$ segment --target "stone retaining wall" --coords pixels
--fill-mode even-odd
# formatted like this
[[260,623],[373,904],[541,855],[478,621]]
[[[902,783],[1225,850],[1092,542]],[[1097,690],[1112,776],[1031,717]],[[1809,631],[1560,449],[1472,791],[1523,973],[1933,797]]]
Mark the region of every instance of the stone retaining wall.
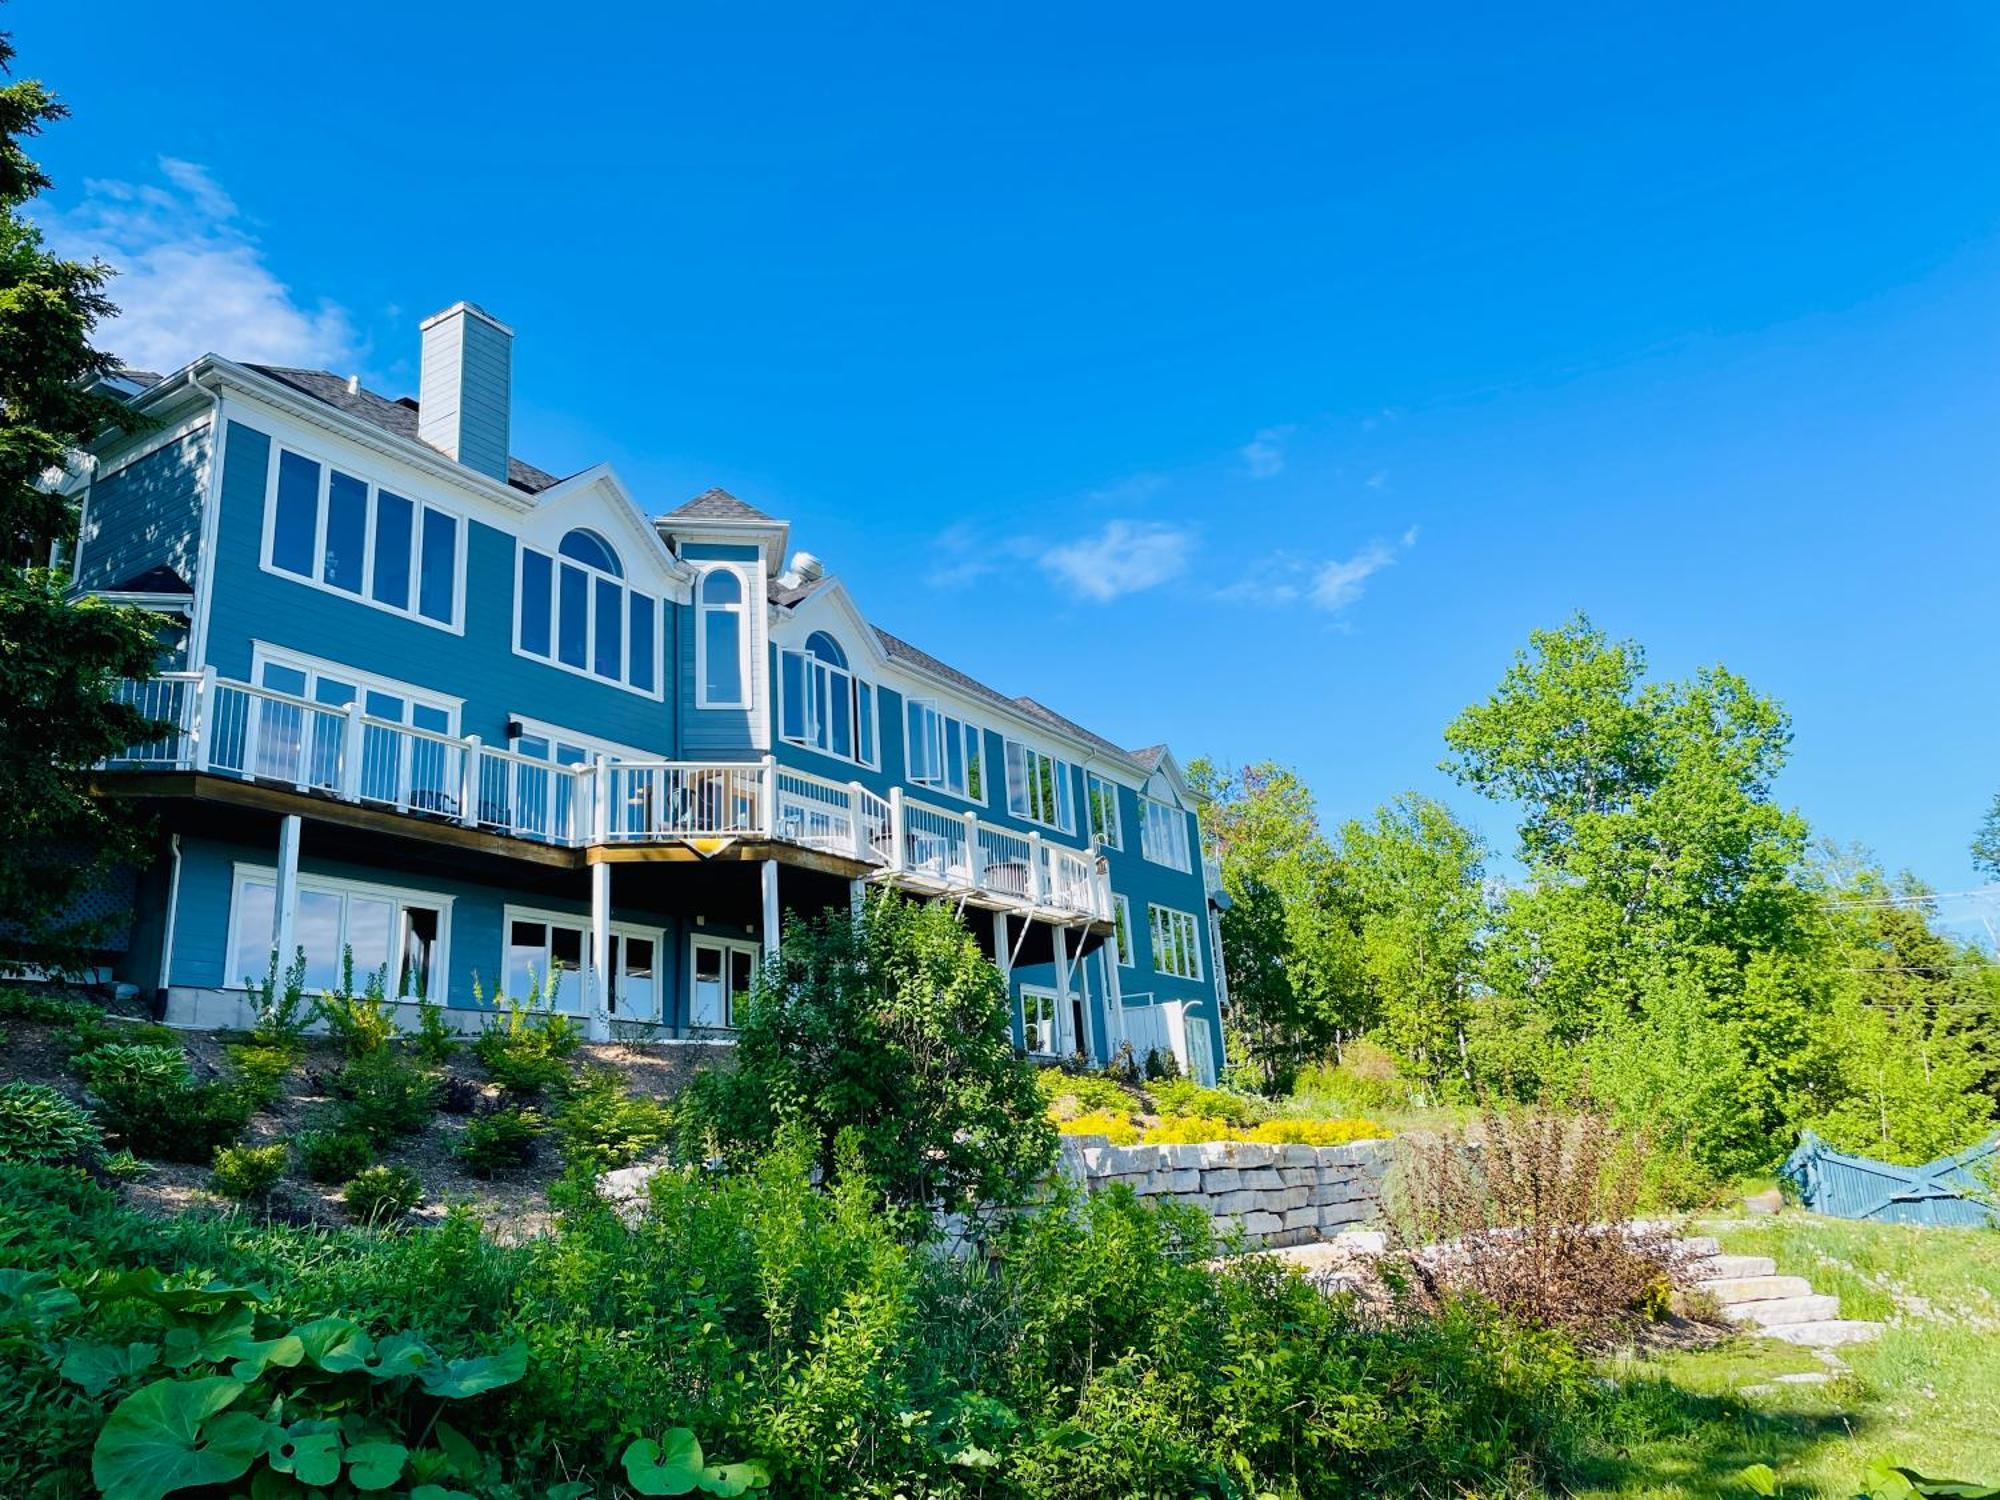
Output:
[[1121,1182],[1142,1196],[1170,1199],[1197,1207],[1213,1218],[1220,1233],[1239,1227],[1252,1246],[1285,1247],[1317,1241],[1380,1215],[1381,1187],[1391,1157],[1387,1141],[1364,1141],[1330,1148],[1226,1141],[1187,1145],[1112,1146],[1095,1136],[1065,1136],[1061,1154],[1060,1169],[1092,1193]]

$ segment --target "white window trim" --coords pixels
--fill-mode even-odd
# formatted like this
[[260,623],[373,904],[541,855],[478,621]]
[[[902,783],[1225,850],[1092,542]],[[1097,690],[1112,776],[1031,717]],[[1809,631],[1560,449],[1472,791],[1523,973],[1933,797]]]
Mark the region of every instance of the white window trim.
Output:
[[263,690],[262,671],[267,664],[305,672],[309,676],[328,675],[355,683],[365,713],[367,692],[372,690],[402,698],[406,704],[419,704],[442,711],[448,716],[447,736],[458,737],[464,699],[331,660],[258,641],[252,641],[252,685]]
[[1118,798],[1119,784],[1094,772],[1084,770],[1084,793],[1086,828],[1086,835],[1096,839],[1097,834],[1091,819],[1094,789],[1102,789],[1104,800],[1109,809],[1109,839],[1098,839],[1099,846],[1123,853],[1122,811]]
[[[1117,965],[1121,968],[1136,968],[1136,943],[1131,919],[1129,899],[1125,894],[1113,894],[1117,925],[1114,929],[1113,940]],[[1122,932],[1123,942],[1119,942],[1119,933]]]
[[[755,680],[752,674],[752,610],[756,597],[751,573],[747,568],[726,562],[702,562],[693,587],[693,619],[695,635],[695,696],[697,709],[751,709],[754,705]],[[706,614],[710,611],[735,613],[741,622],[738,634],[739,676],[744,696],[740,701],[723,701],[711,699],[708,694]],[[711,605],[703,603],[703,585],[709,574],[724,571],[734,574],[742,587],[742,599],[737,605]]]
[[[1016,1013],[1022,1024],[1023,1049],[1030,1057],[1057,1058],[1062,1057],[1060,1031],[1060,1012],[1063,1001],[1062,995],[1054,988],[1024,984],[1020,986]],[[1030,996],[1049,1002],[1049,1025],[1045,1028],[1044,1047],[1030,1050],[1027,1045],[1025,1009]]]
[[[578,971],[578,983],[572,987],[559,987],[558,998],[563,999],[563,988],[573,989],[566,1002],[554,1007],[562,1013],[572,1015],[582,1014],[591,952],[591,916],[510,904],[503,905],[498,972],[501,992],[505,991],[510,964],[511,930],[516,920],[581,929],[583,936],[581,951],[585,967]],[[611,935],[652,941],[655,945],[655,985],[659,983],[659,957],[664,951],[665,930],[636,924],[614,922],[608,925]],[[546,967],[538,971],[546,1002],[549,971]],[[513,996],[517,1000],[524,1000],[525,996]]]
[[[848,667],[820,659],[804,647],[780,646],[776,690],[777,710],[775,722],[780,742],[832,760],[869,769],[879,769],[881,761],[881,689],[879,684]],[[830,746],[822,746],[809,739],[794,738],[785,734],[786,708],[784,657],[794,654],[817,667],[845,678],[852,706],[853,736],[856,754],[844,755]],[[874,747],[874,759],[864,759],[860,757],[861,691],[867,687],[874,724],[870,739]],[[802,707],[801,720],[810,736],[813,728],[814,698],[808,687]]]
[[[324,876],[301,871],[297,877],[297,891],[314,890],[388,900],[395,906],[396,933],[400,936],[404,907],[413,905],[436,909],[439,913],[439,932],[433,963],[443,981],[444,995],[431,997],[449,1004],[451,936],[454,896],[427,890],[389,886],[338,877]],[[250,883],[277,885],[276,867],[238,861],[233,863],[230,903],[224,962],[232,961],[244,936],[242,889]],[[243,976],[225,977],[223,989],[247,989]],[[280,961],[280,977],[292,958],[284,954]],[[270,942],[262,944],[267,966]],[[392,965],[398,955],[392,953]]]
[[[1189,828],[1189,814],[1171,803],[1142,793],[1140,797],[1141,850],[1144,858],[1150,862],[1185,873],[1192,873],[1192,838]],[[1162,857],[1163,852],[1156,849],[1151,834],[1154,820],[1149,813],[1155,807],[1162,809],[1166,819],[1171,820],[1178,833],[1174,836],[1178,847],[1163,853],[1179,857]]]
[[[659,752],[643,750],[518,713],[509,713],[507,722],[519,725],[523,735],[546,739],[552,743],[559,741],[585,748],[594,760],[599,754],[612,761],[640,761],[663,758]],[[517,738],[509,736],[508,746],[517,753]]]
[[[652,701],[664,701],[669,664],[666,659],[665,634],[666,601],[659,593],[635,587],[630,581],[518,537],[515,541],[512,652],[521,658],[603,686],[612,687]],[[578,667],[560,659],[560,569],[566,565],[579,567],[591,581],[591,595],[587,598],[585,660],[594,663],[596,626],[595,589],[599,578],[617,584],[622,592],[621,606],[627,633],[621,655],[621,677],[604,677],[588,667]],[[544,656],[527,651],[522,644],[523,607],[525,599],[525,557],[530,550],[551,561],[550,602],[550,655]],[[630,597],[635,593],[654,601],[653,650],[655,685],[650,691],[630,683]]]
[[[1043,749],[1028,741],[1010,736],[1003,736],[1000,772],[1003,783],[1007,781],[1007,751],[1010,746],[1017,746],[1027,755],[1040,756],[1060,766],[1064,771],[1063,782],[1068,785],[1068,776],[1077,770],[1076,763],[1064,756]],[[1077,812],[1074,793],[1069,797],[1071,820],[1069,825],[1040,818],[1032,813],[1013,807],[1010,785],[1006,804],[1010,814],[1024,822],[1030,823],[1066,834],[1074,834]]]
[[716,947],[724,953],[725,959],[723,972],[725,992],[724,999],[727,1005],[728,954],[745,953],[751,957],[754,983],[755,965],[762,960],[763,948],[759,941],[720,936],[706,932],[694,932],[689,935],[687,950],[687,1024],[690,1029],[700,1024],[706,1030],[738,1030],[737,1019],[732,1008],[724,1026],[713,1027],[695,1020],[695,988],[696,979],[695,950],[701,946]]
[[[992,764],[987,752],[984,725],[937,700],[904,695],[901,715],[904,755],[904,781],[928,794],[936,793],[973,807],[990,808],[994,781]],[[955,789],[946,780],[928,781],[918,779],[910,770],[915,760],[910,732],[910,708],[913,703],[927,708],[940,722],[940,754],[944,757],[942,765],[948,768],[949,758],[942,742],[948,734],[945,724],[956,725],[961,736],[961,756],[969,767],[967,746],[975,742],[978,746],[982,795],[977,797]],[[1001,774],[1004,780],[1004,749]]]
[[[1152,957],[1154,972],[1190,982],[1204,982],[1205,964],[1201,941],[1201,925],[1192,913],[1155,903],[1149,903],[1149,940],[1153,947]],[[1188,950],[1193,959],[1195,972],[1188,974],[1165,967],[1162,962],[1164,945],[1158,939],[1168,922],[1177,917],[1188,924]]]
[[[260,551],[260,570],[272,576],[435,629],[462,636],[465,632],[468,542],[471,518],[463,511],[391,487],[393,492],[414,506],[410,582],[411,605],[405,609],[374,599],[368,591],[373,579],[377,491],[384,487],[341,462],[341,471],[367,485],[366,526],[362,563],[363,589],[358,594],[328,583],[317,575],[323,571],[330,481],[336,462],[286,444],[274,436],[270,441]],[[315,529],[313,577],[278,567],[273,560],[277,492],[282,455],[288,451],[320,467]],[[457,522],[454,567],[453,618],[447,623],[421,613],[415,602],[421,595],[422,523],[425,509],[435,510]]]

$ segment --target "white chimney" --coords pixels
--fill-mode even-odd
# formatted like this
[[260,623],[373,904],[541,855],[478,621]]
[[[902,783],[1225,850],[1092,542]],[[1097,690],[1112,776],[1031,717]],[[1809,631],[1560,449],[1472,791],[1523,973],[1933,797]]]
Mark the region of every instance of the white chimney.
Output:
[[505,482],[509,449],[512,329],[472,303],[460,302],[422,322],[418,435],[429,444],[468,467]]

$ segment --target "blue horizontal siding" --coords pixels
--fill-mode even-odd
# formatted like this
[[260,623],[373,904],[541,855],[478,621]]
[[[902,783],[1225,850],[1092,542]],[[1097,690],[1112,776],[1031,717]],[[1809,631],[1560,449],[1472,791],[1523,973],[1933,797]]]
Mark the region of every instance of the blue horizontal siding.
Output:
[[89,488],[78,542],[77,586],[92,590],[110,589],[157,566],[172,567],[191,587],[196,581],[200,507],[210,429],[205,425],[127,465],[98,477]]

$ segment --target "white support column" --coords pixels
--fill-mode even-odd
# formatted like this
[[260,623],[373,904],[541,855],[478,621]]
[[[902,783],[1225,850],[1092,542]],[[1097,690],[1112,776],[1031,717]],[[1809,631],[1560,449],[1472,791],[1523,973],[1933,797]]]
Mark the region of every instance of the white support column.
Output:
[[216,670],[206,665],[201,670],[193,716],[193,742],[191,747],[190,768],[198,772],[205,772],[210,768],[213,751],[217,707]]
[[1044,906],[1047,901],[1047,864],[1041,833],[1032,831],[1026,836],[1029,846],[1029,864],[1027,898],[1034,907]]
[[297,882],[302,821],[298,814],[282,816],[279,830],[273,912],[272,945],[278,955],[278,971],[283,975],[292,961],[296,946]]
[[852,854],[855,859],[865,861],[871,858],[871,848],[863,817],[864,797],[864,788],[857,780],[848,783],[849,813],[851,822]]
[[979,833],[979,821],[976,813],[968,809],[964,815],[967,856],[968,883],[974,890],[983,889],[985,884],[984,858]]
[[891,843],[889,866],[891,870],[900,873],[905,867],[907,858],[906,827],[906,816],[901,787],[892,786],[889,792]]
[[342,746],[339,773],[339,790],[343,800],[358,801],[360,797],[363,756],[363,711],[359,695],[346,706],[342,730]]
[[609,1040],[610,991],[612,976],[610,972],[611,927],[611,863],[602,860],[591,865],[590,978],[588,998],[587,1033],[591,1040]]
[[775,839],[778,826],[778,787],[777,764],[775,756],[768,753],[761,758],[761,773],[760,777],[762,798],[761,825],[764,838],[768,840]]
[[856,877],[850,880],[850,912],[852,917],[858,920],[862,915],[866,898],[866,880],[860,877]]
[[774,859],[763,861],[761,871],[762,893],[762,913],[761,934],[764,954],[767,959],[776,957],[780,946],[780,913],[779,862]]
[[591,821],[592,841],[600,845],[608,842],[611,810],[611,771],[608,758],[600,754],[595,759],[592,781],[592,817]]
[[1059,925],[1051,924],[1052,947],[1054,952],[1058,994],[1056,1029],[1059,1055],[1066,1057],[1077,1050],[1077,1039],[1069,1035],[1072,1028],[1071,1003],[1071,960],[1068,952],[1066,929]]
[[479,801],[482,775],[481,768],[482,741],[477,734],[466,738],[462,756],[459,795],[459,822],[465,826],[476,827],[479,823]]
[[1011,994],[1011,978],[1012,956],[1010,949],[1008,919],[1005,910],[993,912],[993,942],[996,966],[999,970],[1004,984],[1009,985]]
[[1106,1059],[1107,1065],[1115,1057],[1117,1049],[1127,1040],[1123,1014],[1122,985],[1114,938],[1101,948],[1106,986],[1106,1018],[1107,1024]]
[[1100,1065],[1107,1060],[1101,1053],[1092,1017],[1089,975],[1090,966],[1087,960],[1081,956],[1076,960],[1075,968],[1081,1002],[1081,1013],[1086,1034],[1082,1039],[1082,1049],[1089,1060],[1095,1065]]

